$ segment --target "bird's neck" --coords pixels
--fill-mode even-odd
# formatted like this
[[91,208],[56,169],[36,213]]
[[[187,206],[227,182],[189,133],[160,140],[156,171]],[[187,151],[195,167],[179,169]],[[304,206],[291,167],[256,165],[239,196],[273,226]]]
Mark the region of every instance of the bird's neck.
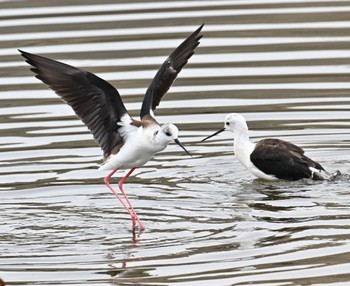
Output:
[[248,133],[248,129],[246,128],[240,128],[234,131],[234,137],[235,145],[239,146],[243,146],[248,144],[251,143],[249,137]]
[[248,129],[244,128],[233,131],[235,132],[234,133],[234,151],[236,156],[242,164],[248,168],[250,161],[250,155],[254,149],[255,144],[251,142],[250,141],[248,133]]

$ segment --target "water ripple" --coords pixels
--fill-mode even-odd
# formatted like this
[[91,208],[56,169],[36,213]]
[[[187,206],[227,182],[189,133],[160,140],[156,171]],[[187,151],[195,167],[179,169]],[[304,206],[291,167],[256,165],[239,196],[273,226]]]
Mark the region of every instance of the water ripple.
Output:
[[[10,285],[174,285],[346,285],[350,279],[349,266],[350,225],[349,164],[350,86],[347,76],[349,72],[349,0],[265,0],[227,1],[179,1],[136,3],[100,3],[95,1],[82,5],[65,1],[58,5],[43,7],[41,2],[0,2],[1,61],[0,66],[0,195],[2,212],[0,230],[0,276]],[[142,168],[138,168],[124,186],[147,230],[132,234],[130,218],[103,183],[104,172],[96,171],[102,160],[102,153],[86,128],[57,96],[35,79],[18,53],[18,48],[45,55],[94,72],[117,87],[130,114],[137,119],[142,98],[157,69],[174,47],[204,21],[203,38],[197,51],[157,109],[157,121],[174,122],[179,127],[181,140],[194,157],[190,158],[173,143]],[[224,133],[203,144],[201,139],[222,127],[224,115],[230,112],[240,112],[247,118],[253,140],[269,137],[278,137],[296,143],[332,173],[339,169],[342,174],[330,181],[266,182],[254,179],[234,158],[231,133]],[[118,171],[112,181],[114,186],[126,171]]]

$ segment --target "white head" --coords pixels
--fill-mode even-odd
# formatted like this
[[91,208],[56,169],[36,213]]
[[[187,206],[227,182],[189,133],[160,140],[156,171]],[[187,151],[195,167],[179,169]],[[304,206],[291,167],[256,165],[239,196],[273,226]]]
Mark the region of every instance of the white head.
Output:
[[224,129],[228,131],[235,132],[239,131],[244,132],[248,131],[248,127],[245,119],[242,115],[235,113],[229,113],[225,118],[224,125]]
[[178,135],[179,131],[177,127],[174,124],[168,123],[161,125],[155,137],[155,140],[159,142],[163,142],[167,144],[172,141],[178,138]]
[[191,156],[189,152],[183,146],[178,139],[178,135],[179,131],[177,127],[173,124],[169,123],[166,123],[161,126],[157,126],[157,129],[153,131],[153,139],[152,141],[159,145],[164,146],[164,148],[172,141],[173,141],[181,147],[185,152]]
[[204,141],[224,131],[229,131],[234,132],[235,136],[239,134],[246,136],[247,136],[248,131],[248,127],[246,122],[243,116],[239,114],[235,113],[229,113],[225,118],[224,124],[224,128],[205,138],[201,141]]

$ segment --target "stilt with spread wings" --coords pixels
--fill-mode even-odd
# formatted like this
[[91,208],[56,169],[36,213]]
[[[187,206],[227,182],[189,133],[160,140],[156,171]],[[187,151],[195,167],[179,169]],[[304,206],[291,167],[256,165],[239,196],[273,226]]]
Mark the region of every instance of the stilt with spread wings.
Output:
[[[123,188],[123,184],[135,169],[143,165],[151,159],[155,153],[164,150],[172,140],[188,153],[178,139],[178,130],[176,126],[169,123],[161,125],[157,122],[154,116],[154,111],[159,104],[162,98],[172,85],[177,76],[194,52],[201,38],[200,32],[203,26],[202,24],[198,29],[187,38],[181,45],[176,48],[161,66],[147,90],[141,107],[140,120],[136,120],[131,117],[126,109],[118,92],[112,85],[92,73],[77,68],[54,60],[19,50],[28,64],[32,66],[31,70],[35,73],[37,78],[47,85],[61,97],[75,112],[88,128],[103,151],[104,162],[99,169],[104,170],[112,170],[104,179],[106,185],[116,196],[132,218],[132,229],[135,230],[137,221],[141,230],[145,228],[135,211]],[[109,180],[118,169],[130,169],[126,176],[119,181],[118,186],[124,197],[125,201],[111,185]]]

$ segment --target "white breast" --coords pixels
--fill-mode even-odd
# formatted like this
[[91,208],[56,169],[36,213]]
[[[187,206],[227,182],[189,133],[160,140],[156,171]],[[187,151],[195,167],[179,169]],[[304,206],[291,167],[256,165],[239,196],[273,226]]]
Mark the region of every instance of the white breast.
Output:
[[276,180],[278,179],[274,176],[270,175],[264,173],[260,170],[251,162],[250,157],[250,156],[253,151],[255,147],[255,144],[249,141],[247,141],[243,143],[245,144],[234,144],[234,150],[236,158],[240,161],[242,165],[246,167],[254,176],[267,180]]
[[155,144],[146,138],[145,137],[143,131],[141,127],[134,132],[128,134],[127,139],[125,143],[117,154],[111,156],[104,164],[100,166],[99,170],[127,169],[139,167],[150,161],[154,154],[164,149],[167,146],[159,146]]

